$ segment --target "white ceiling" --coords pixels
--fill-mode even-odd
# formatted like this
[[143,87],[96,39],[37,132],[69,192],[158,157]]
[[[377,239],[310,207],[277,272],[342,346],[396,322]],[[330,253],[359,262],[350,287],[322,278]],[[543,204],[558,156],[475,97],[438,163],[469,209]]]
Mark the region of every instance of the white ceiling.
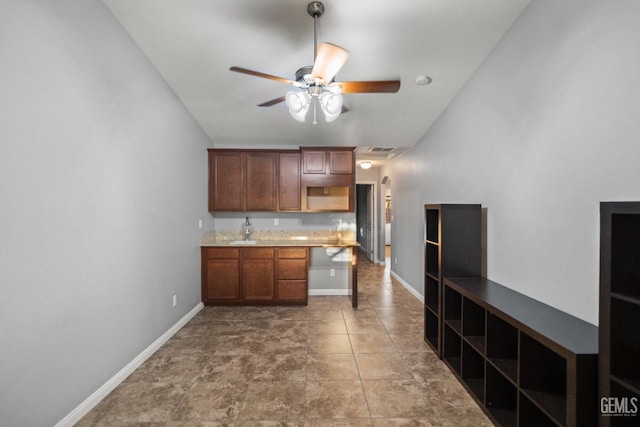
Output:
[[[318,41],[337,44],[350,51],[350,58],[336,77],[336,81],[401,79],[401,88],[397,94],[344,94],[344,104],[350,110],[331,123],[325,123],[320,110],[317,126],[311,123],[311,111],[305,124],[291,118],[284,103],[260,108],[255,105],[285,94],[291,88],[283,83],[228,71],[230,66],[238,66],[294,80],[296,69],[313,63],[313,19],[307,13],[308,0],[103,0],[190,111],[216,146],[273,147],[320,145],[360,146],[358,158],[366,158],[367,147],[399,147],[397,152],[415,145],[477,68],[530,0],[323,0],[326,12],[319,20]],[[434,80],[429,86],[418,86],[415,82],[419,75],[429,75]]]

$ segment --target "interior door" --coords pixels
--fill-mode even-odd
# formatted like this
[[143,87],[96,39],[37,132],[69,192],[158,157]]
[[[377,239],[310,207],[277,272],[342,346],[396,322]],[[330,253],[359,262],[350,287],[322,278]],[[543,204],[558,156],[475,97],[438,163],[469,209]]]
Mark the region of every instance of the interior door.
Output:
[[373,185],[369,184],[357,184],[356,194],[357,192],[357,212],[356,216],[357,236],[357,241],[361,244],[361,249],[365,254],[369,261],[374,262],[373,249],[374,249],[373,234]]

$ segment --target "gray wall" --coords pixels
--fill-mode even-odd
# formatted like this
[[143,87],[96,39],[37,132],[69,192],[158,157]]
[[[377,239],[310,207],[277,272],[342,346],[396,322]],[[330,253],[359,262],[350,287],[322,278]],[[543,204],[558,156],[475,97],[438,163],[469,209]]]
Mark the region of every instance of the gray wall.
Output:
[[392,270],[422,293],[422,205],[426,203],[481,203],[487,208],[488,248],[487,277],[597,325],[599,257],[599,202],[610,200],[640,200],[640,118],[638,114],[640,102],[640,2],[633,0],[602,1],[598,0],[534,0],[513,25],[510,30],[445,112],[412,152],[393,160],[380,174],[391,176],[395,222],[392,231],[392,247],[399,261]]
[[[206,204],[206,149],[211,143],[167,85],[100,1],[9,0],[0,2],[0,225],[0,424],[8,426],[49,426],[58,422],[200,302],[198,218],[210,227]],[[171,308],[173,294],[178,294],[177,308]]]

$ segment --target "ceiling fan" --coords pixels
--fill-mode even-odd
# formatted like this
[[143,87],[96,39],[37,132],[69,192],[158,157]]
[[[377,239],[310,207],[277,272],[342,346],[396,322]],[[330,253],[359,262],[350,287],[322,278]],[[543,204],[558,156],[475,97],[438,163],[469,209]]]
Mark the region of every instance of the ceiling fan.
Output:
[[319,104],[327,122],[333,121],[343,112],[348,111],[343,105],[342,93],[397,93],[400,87],[400,80],[370,81],[348,81],[338,82],[334,80],[335,76],[345,63],[349,55],[348,51],[339,46],[329,43],[317,43],[317,28],[318,18],[324,14],[324,5],[319,1],[313,1],[307,5],[307,12],[314,20],[314,65],[299,68],[295,74],[295,80],[288,79],[235,66],[231,67],[232,71],[269,79],[294,86],[297,90],[290,91],[285,95],[257,105],[261,107],[268,107],[285,101],[292,117],[303,123],[309,108],[313,103],[314,117],[313,124],[317,124],[316,117],[316,105]]

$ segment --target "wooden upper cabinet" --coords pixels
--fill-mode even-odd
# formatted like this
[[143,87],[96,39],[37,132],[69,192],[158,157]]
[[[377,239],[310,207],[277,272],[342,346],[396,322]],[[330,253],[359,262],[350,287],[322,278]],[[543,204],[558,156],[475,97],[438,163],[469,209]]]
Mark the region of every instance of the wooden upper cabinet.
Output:
[[[355,191],[354,147],[304,147],[299,150],[255,150],[209,149],[209,211],[291,212],[320,211],[354,211],[353,198]],[[347,189],[348,208],[336,207],[331,204],[318,208],[309,206],[309,188],[315,189],[335,188]],[[323,194],[329,198],[336,197],[331,190],[325,190]]]
[[246,168],[245,211],[275,211],[277,208],[277,167],[278,157],[277,153],[259,152],[250,152],[246,154]]
[[209,151],[209,211],[241,211],[245,210],[244,176],[245,162],[243,153],[230,151]]
[[303,164],[303,174],[326,174],[326,158],[327,150],[303,150],[302,152],[303,156],[302,160]]
[[354,147],[333,147],[307,148],[303,147],[301,150],[302,155],[303,175],[324,175],[345,174],[349,175],[354,174]]
[[279,165],[278,184],[279,188],[278,195],[278,211],[301,211],[300,164],[300,152],[281,152],[279,155]]
[[209,154],[209,211],[276,211],[278,207],[278,152],[274,151],[252,150],[218,150],[210,149]]
[[354,162],[353,155],[353,151],[329,151],[329,164],[330,168],[329,173],[332,174],[353,174],[353,168]]

